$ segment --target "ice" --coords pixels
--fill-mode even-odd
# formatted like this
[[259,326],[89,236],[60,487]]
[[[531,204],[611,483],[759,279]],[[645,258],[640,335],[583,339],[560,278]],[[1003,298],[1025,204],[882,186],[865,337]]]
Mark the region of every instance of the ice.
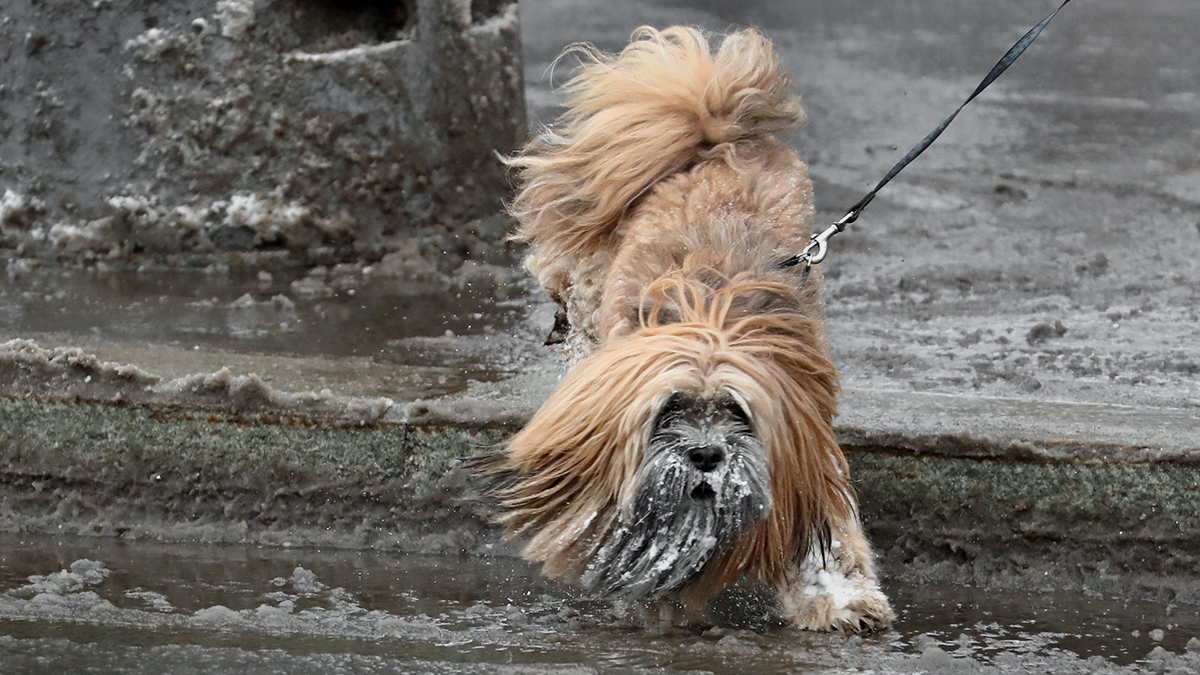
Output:
[[243,40],[247,38],[256,23],[256,14],[253,0],[219,0],[216,4],[216,19],[220,23],[222,36],[235,40]]
[[102,562],[85,559],[81,559],[72,563],[69,569],[46,575],[33,575],[29,577],[29,584],[15,591],[16,593],[29,594],[64,595],[81,591],[86,587],[102,583],[111,573]]
[[174,608],[166,596],[158,592],[138,588],[129,590],[124,593],[125,597],[143,602],[151,607],[151,609],[161,612],[173,612]]

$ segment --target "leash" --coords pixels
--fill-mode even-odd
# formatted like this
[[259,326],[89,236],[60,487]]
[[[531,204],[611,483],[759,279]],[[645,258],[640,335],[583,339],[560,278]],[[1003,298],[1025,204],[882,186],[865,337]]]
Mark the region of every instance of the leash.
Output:
[[838,220],[822,232],[812,235],[810,242],[803,251],[775,264],[774,269],[786,269],[801,263],[806,264],[802,273],[802,283],[807,280],[811,267],[822,262],[828,253],[828,240],[834,235],[843,231],[847,225],[854,223],[880,190],[884,187],[899,173],[926,150],[941,134],[964,108],[1000,76],[1029,46],[1049,23],[1071,0],[1064,0],[1058,8],[1030,30],[1007,51],[965,101],[902,158],[873,189],[855,204]]

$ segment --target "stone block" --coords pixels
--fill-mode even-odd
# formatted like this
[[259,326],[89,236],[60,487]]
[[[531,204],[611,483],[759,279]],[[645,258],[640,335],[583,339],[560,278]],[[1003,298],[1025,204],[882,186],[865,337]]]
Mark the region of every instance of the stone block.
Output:
[[415,240],[430,254],[458,259],[501,245],[506,225],[499,213],[509,188],[498,154],[510,152],[524,139],[526,126],[516,0],[52,0],[7,4],[0,22],[0,256],[128,263],[270,265],[372,260]]

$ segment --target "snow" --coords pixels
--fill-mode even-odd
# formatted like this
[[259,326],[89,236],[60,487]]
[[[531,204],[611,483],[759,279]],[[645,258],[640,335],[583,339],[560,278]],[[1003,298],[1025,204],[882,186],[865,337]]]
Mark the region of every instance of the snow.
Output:
[[315,573],[302,567],[297,566],[289,578],[278,577],[272,580],[272,584],[279,587],[290,585],[297,593],[309,595],[319,593],[328,587],[324,584],[317,581]]
[[[18,395],[36,395],[96,401],[120,401],[167,406],[185,406],[203,409],[215,407],[238,413],[251,413],[269,409],[331,418],[350,423],[365,424],[382,420],[395,405],[391,398],[336,396],[329,392],[304,391],[288,392],[274,388],[257,373],[236,373],[227,366],[212,372],[193,373],[168,380],[132,365],[103,361],[94,355],[79,348],[45,348],[32,340],[16,339],[0,343],[0,366],[14,365],[15,376],[7,385],[7,392]],[[269,303],[286,313],[287,300],[273,298]]]
[[334,63],[363,62],[369,59],[405,48],[409,43],[405,40],[397,40],[378,44],[360,45],[354,47],[326,52],[315,53],[300,51],[289,52],[285,58],[289,61],[330,64]]
[[836,571],[832,572],[824,569],[815,572],[815,583],[806,586],[805,593],[813,597],[823,595],[829,597],[835,608],[842,609],[848,606],[855,600],[861,596],[861,590],[849,581],[843,573]]
[[17,593],[39,595],[64,595],[78,592],[89,586],[97,585],[103,582],[111,573],[102,562],[85,559],[80,559],[72,563],[69,569],[46,575],[33,575],[29,577],[29,584],[16,590]]
[[802,566],[802,577],[805,595],[809,597],[827,596],[835,609],[844,609],[870,591],[872,584],[860,574],[854,574],[850,577],[835,567],[839,564],[835,553],[842,548],[842,543],[836,539],[831,542],[830,549],[835,554],[827,557],[815,550],[809,552]]
[[23,222],[29,218],[31,211],[36,211],[39,205],[38,201],[16,193],[9,189],[5,189],[4,193],[0,200],[0,228]]
[[257,22],[254,0],[220,0],[216,5],[216,19],[221,25],[221,34],[225,37],[235,40],[245,40]]

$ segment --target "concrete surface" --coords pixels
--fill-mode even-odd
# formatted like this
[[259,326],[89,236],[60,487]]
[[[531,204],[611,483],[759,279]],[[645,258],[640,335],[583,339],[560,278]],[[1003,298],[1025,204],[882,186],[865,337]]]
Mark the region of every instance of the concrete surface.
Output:
[[0,248],[13,256],[108,264],[276,266],[374,259],[410,244],[461,257],[457,249],[501,248],[506,223],[496,212],[509,187],[496,153],[510,152],[524,136],[524,112],[516,1],[508,0],[398,0],[346,3],[323,0],[178,0],[152,3],[104,0],[97,2],[7,2],[0,20]]

